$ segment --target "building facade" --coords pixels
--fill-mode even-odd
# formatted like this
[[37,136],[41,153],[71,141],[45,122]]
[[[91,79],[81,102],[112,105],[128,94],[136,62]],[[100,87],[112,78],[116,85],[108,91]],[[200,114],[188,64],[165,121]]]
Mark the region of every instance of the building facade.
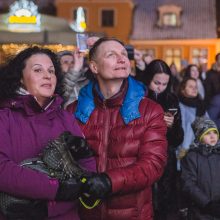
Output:
[[87,24],[87,31],[92,32],[101,32],[109,36],[117,37],[126,43],[131,44],[145,53],[150,54],[156,58],[164,59],[168,64],[175,63],[180,68],[188,63],[194,63],[199,65],[204,62],[209,68],[214,61],[215,54],[220,51],[220,43],[217,37],[216,6],[216,0],[182,0],[180,1],[172,0],[87,0],[56,0],[57,16],[64,18],[70,21],[74,20],[77,7],[82,6],[86,12]]
[[87,29],[86,31],[91,32],[103,33],[104,35],[117,37],[123,41],[123,42],[128,43],[129,39],[132,29],[132,16],[134,5],[133,0],[80,0],[82,1],[74,0],[56,0],[55,3],[57,11],[57,16],[64,18],[70,22],[75,20],[77,8],[81,6],[84,10],[86,19]]

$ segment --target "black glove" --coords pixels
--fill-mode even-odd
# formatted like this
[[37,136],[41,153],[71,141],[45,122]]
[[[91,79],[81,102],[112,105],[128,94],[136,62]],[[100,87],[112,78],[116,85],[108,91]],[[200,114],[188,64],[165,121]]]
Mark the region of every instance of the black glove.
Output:
[[55,200],[64,201],[72,201],[78,199],[79,195],[80,196],[82,188],[82,184],[83,184],[81,181],[74,178],[70,178],[70,179],[60,182],[59,185],[55,199]]
[[206,205],[204,209],[206,213],[207,213],[215,217],[220,217],[220,201],[216,202],[212,201],[210,202]]
[[87,175],[88,172],[80,166],[76,160],[73,157],[70,151],[68,146],[71,146],[70,142],[72,141],[70,140],[76,138],[69,132],[63,132],[58,138],[48,143],[47,147],[43,150],[42,156],[42,160],[48,168],[53,170],[54,171],[58,171],[62,173],[62,176],[53,176],[61,180],[65,180],[70,178],[74,176],[80,179],[82,175],[83,176]]
[[43,200],[22,200],[22,199],[19,201],[14,202],[16,203],[10,202],[10,203],[5,210],[2,210],[3,213],[8,220],[28,220],[32,219],[35,220],[44,219],[48,217],[48,214],[47,201]]
[[110,194],[112,190],[112,186],[111,181],[107,174],[103,173],[99,174],[95,174],[92,176],[87,178],[86,182],[83,185],[83,190],[82,188],[83,193],[89,194],[91,196],[95,198],[103,199],[104,198],[109,194]]
[[71,153],[74,159],[78,160],[79,159],[87,158],[93,156],[94,154],[93,150],[90,148],[87,142],[84,138],[78,136],[74,136],[70,133],[66,133],[65,140],[68,148]]

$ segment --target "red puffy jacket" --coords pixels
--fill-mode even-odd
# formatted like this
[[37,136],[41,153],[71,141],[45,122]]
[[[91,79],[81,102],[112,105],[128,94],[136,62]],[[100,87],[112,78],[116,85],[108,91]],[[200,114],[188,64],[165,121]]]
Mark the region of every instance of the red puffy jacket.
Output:
[[[139,107],[141,117],[134,120],[126,124],[124,122],[119,111],[123,101],[123,94],[116,96],[115,98],[106,100],[103,102],[95,96],[95,108],[86,124],[79,122],[82,130],[89,143],[95,152],[98,172],[106,172],[111,179],[112,183],[112,195],[105,200],[98,206],[91,210],[81,209],[81,219],[92,220],[150,220],[153,218],[151,185],[162,175],[164,167],[166,163],[167,155],[166,126],[163,118],[164,114],[160,106],[146,97],[141,100]],[[77,103],[75,103],[67,107],[67,111],[74,112]]]

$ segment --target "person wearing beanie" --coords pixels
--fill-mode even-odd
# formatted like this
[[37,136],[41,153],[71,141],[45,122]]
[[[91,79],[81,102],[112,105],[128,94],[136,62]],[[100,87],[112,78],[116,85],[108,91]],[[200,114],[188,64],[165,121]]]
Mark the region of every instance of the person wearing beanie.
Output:
[[216,125],[213,121],[206,117],[197,117],[192,124],[192,128],[195,134],[195,138],[188,151],[185,157],[181,161],[181,165],[182,171],[181,175],[182,185],[182,189],[189,201],[188,213],[189,217],[188,219],[197,220],[215,220],[220,219],[220,189],[219,185],[220,181],[220,148],[219,133],[218,129]]
[[59,61],[60,61],[61,69],[63,74],[67,73],[72,67],[73,69],[74,63],[74,61],[73,52],[72,52],[68,50],[62,50],[64,51],[60,51],[57,53]]

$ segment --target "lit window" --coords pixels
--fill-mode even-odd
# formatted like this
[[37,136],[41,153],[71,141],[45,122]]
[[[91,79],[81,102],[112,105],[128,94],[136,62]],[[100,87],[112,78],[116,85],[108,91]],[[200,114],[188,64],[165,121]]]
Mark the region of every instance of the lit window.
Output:
[[164,58],[165,62],[169,65],[172,65],[170,64],[175,63],[179,71],[181,67],[181,57],[182,53],[180,48],[167,48],[166,50],[165,48]]
[[101,26],[104,27],[113,27],[114,25],[114,10],[102,10],[101,13]]
[[194,48],[191,50],[192,62],[192,63],[198,65],[198,66],[203,63],[207,63],[208,57],[208,49],[206,48]]
[[159,17],[158,18],[157,25],[160,27],[177,27],[181,25],[180,15],[181,15],[182,8],[178,6],[174,5],[163,5],[158,8],[158,12]]
[[176,14],[172,13],[167,13],[163,15],[163,25],[166,26],[176,26],[177,24],[177,18]]

